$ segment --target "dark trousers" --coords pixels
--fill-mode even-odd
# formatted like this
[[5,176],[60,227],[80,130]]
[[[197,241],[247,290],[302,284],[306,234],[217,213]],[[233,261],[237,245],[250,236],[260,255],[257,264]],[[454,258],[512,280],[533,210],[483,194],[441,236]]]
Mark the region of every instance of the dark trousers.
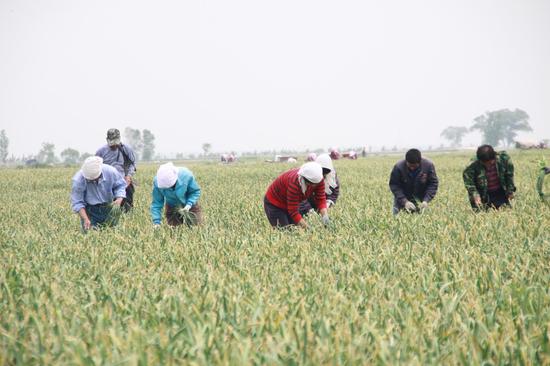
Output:
[[503,206],[509,206],[510,204],[509,200],[506,195],[505,191],[501,188],[499,190],[491,192],[492,191],[488,192],[488,199],[489,199],[486,205],[489,206],[486,208],[491,208],[498,209]]
[[295,224],[291,217],[285,209],[282,209],[272,204],[268,201],[267,197],[264,197],[264,210],[268,219],[269,223],[274,227],[286,227]]
[[182,206],[173,206],[165,205],[165,215],[167,222],[169,226],[177,226],[181,225],[185,223],[187,226],[198,225],[202,222],[202,211],[199,205],[196,204],[191,207],[189,215],[184,214],[182,215],[179,210],[182,209]]
[[510,202],[504,190],[501,188],[495,191],[489,191],[487,199],[483,198],[481,207],[476,207],[473,201],[471,201],[472,208],[477,211],[482,210],[499,209],[503,206],[510,206]]
[[133,207],[133,198],[135,190],[135,186],[134,186],[133,182],[131,183],[126,188],[126,198],[124,198],[121,205],[123,212],[129,212]]
[[317,211],[319,211],[318,210],[315,204],[315,200],[312,198],[300,202],[299,211],[302,216],[306,216],[312,208],[313,209]]
[[[111,211],[112,207],[111,203],[102,203],[104,204],[91,205],[87,205],[85,208],[86,212],[91,223],[92,228],[99,228],[105,226],[115,226],[118,222],[118,217],[111,216]],[[81,218],[81,226],[84,231],[84,223]]]

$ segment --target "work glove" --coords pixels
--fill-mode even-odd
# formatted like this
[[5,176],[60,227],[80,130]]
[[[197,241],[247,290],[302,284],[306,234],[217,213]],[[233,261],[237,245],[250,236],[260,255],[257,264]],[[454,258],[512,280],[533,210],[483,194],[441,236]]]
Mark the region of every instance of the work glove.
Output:
[[411,211],[415,211],[416,209],[416,207],[413,202],[407,201],[404,206],[406,210],[410,212]]
[[155,230],[160,228],[160,224],[155,224],[157,223],[153,224],[153,229],[155,229]]
[[315,209],[313,208],[312,208],[308,210],[308,214],[312,214],[311,215],[316,213]]
[[323,217],[322,215],[322,221],[325,226],[328,226],[330,223],[330,219],[328,215],[324,215]]
[[328,200],[326,200],[327,206],[327,207],[331,208],[330,207],[335,205],[334,201],[326,199]]
[[423,201],[420,205],[419,207],[421,211],[426,210],[424,209],[428,208],[428,203],[427,201]]
[[183,211],[189,212],[191,208],[191,205],[187,204],[188,205],[184,206]]

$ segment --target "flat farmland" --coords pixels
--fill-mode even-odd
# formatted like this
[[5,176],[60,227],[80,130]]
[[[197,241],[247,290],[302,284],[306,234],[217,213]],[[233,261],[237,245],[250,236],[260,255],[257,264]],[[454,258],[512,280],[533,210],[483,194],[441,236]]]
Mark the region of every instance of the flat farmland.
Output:
[[513,210],[473,214],[462,181],[462,171],[473,153],[426,155],[435,162],[440,182],[439,192],[427,211],[420,215],[391,215],[392,197],[388,187],[389,172],[399,156],[370,157],[356,161],[342,160],[334,162],[341,182],[341,196],[331,212],[332,225],[326,229],[315,215],[308,218],[310,230],[272,230],[263,211],[263,196],[272,179],[292,165],[245,161],[226,166],[215,163],[189,163],[202,189],[201,204],[205,217],[203,226],[153,229],[149,214],[152,179],[158,165],[138,165],[135,211],[122,217],[118,227],[83,234],[69,204],[71,178],[78,168],[22,169],[0,169],[0,364],[198,364],[466,364],[550,364],[550,206],[541,203],[534,189],[542,152],[512,151],[518,190]]

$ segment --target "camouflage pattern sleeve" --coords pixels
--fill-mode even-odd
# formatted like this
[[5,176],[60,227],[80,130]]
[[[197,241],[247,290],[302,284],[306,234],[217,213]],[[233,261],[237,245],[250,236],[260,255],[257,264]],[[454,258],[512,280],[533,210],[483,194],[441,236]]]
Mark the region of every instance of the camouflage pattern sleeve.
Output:
[[504,187],[506,192],[506,194],[511,194],[515,192],[516,188],[514,182],[514,166],[510,157],[505,153],[502,155],[506,162],[505,169],[505,174],[504,172],[505,177],[506,187]]
[[471,199],[475,197],[480,195],[477,189],[475,182],[476,170],[476,166],[475,161],[471,163],[470,163],[463,172],[463,178],[465,187]]

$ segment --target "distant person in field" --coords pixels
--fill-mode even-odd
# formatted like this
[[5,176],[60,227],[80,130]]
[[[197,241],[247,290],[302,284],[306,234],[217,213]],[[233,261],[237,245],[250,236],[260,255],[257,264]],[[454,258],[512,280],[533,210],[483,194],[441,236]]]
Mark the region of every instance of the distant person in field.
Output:
[[286,227],[292,225],[297,225],[303,228],[307,228],[307,223],[300,213],[300,202],[315,196],[314,203],[322,217],[322,221],[326,226],[330,222],[327,209],[327,205],[325,191],[325,184],[323,178],[323,170],[320,164],[313,162],[307,162],[299,168],[295,168],[283,173],[277,178],[272,183],[268,188],[264,200],[264,209],[267,217],[270,223],[273,227]]
[[[325,189],[327,208],[334,206],[338,198],[340,191],[340,187],[339,182],[332,160],[328,154],[322,154],[315,158],[315,161],[322,166]],[[308,199],[304,200],[300,203],[299,213],[303,216],[305,216],[313,210],[318,213],[320,212],[316,205],[316,196],[315,191]]]
[[124,212],[128,212],[133,206],[133,199],[135,188],[133,177],[134,177],[136,170],[136,160],[134,152],[130,146],[122,144],[119,129],[108,129],[107,136],[107,144],[97,150],[96,155],[102,158],[104,163],[114,167],[124,178],[126,182],[126,197],[123,201],[122,207]]
[[508,154],[504,151],[496,153],[491,145],[482,145],[477,150],[476,157],[466,168],[463,173],[463,177],[465,188],[467,189],[471,205],[476,210],[486,210],[490,208],[498,209],[503,206],[510,206],[510,200],[514,198],[514,193],[516,190],[514,183],[514,166]]
[[71,204],[74,212],[79,214],[81,221],[83,231],[102,226],[115,225],[117,221],[112,211],[113,208],[120,208],[126,193],[125,194],[126,183],[123,177],[111,166],[104,164],[100,157],[92,156],[85,160],[80,171],[73,176],[72,181]]
[[151,218],[155,227],[160,227],[162,212],[165,208],[165,215],[168,225],[173,226],[181,225],[185,223],[189,226],[194,225],[199,225],[202,221],[202,213],[198,201],[201,194],[201,190],[192,172],[188,169],[184,167],[176,167],[170,162],[160,166],[153,180],[152,201],[150,209]]
[[393,213],[396,214],[403,210],[410,212],[421,212],[428,207],[429,204],[436,194],[438,189],[438,179],[434,164],[428,159],[422,158],[421,153],[418,149],[411,149],[406,152],[405,159],[400,161],[395,164],[391,173],[389,183],[390,189],[394,196]]

